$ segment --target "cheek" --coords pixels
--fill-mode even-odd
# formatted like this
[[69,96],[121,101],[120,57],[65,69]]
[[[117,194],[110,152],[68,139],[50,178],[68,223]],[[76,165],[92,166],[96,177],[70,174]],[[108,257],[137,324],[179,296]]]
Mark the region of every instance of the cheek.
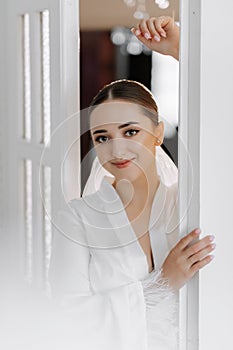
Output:
[[110,157],[109,149],[103,145],[99,145],[98,147],[98,144],[95,148],[96,154],[100,162],[104,167],[105,165],[105,163],[109,161]]
[[134,142],[132,146],[132,151],[140,157],[142,157],[142,162],[145,157],[145,159],[153,157],[155,154],[155,148],[154,141],[150,139],[145,139],[142,141],[138,142]]

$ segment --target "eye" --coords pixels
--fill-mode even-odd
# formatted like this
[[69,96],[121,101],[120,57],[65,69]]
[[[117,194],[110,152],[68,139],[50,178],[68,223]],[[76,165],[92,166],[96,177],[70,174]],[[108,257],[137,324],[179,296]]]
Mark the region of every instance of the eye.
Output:
[[107,136],[98,136],[95,140],[96,142],[101,143],[105,143],[108,138]]
[[125,134],[129,133],[128,134],[128,136],[132,136],[136,135],[139,131],[140,130],[130,129],[126,131]]
[[[97,137],[96,136],[95,142],[100,143],[106,143],[109,139],[109,137],[102,135]],[[125,131],[125,135],[128,137],[131,137],[137,134],[140,130],[132,129],[128,129],[130,130]]]

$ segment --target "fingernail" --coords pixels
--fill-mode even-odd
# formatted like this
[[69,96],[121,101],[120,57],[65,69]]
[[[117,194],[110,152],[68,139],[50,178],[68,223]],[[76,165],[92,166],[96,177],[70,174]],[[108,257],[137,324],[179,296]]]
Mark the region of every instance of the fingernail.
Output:
[[156,35],[155,34],[154,39],[158,42],[160,42],[160,37]]
[[200,234],[201,233],[201,229],[199,228],[195,230],[195,233]]
[[213,241],[215,237],[213,236],[215,235],[211,235],[209,238],[210,241]]
[[150,36],[148,33],[144,33],[146,34],[144,35],[147,40],[151,37]]
[[214,255],[210,255],[209,257],[211,261],[212,260],[214,259]]
[[137,29],[135,32],[136,37],[137,36],[141,34],[140,30]]
[[166,38],[166,33],[162,32],[161,31],[160,35],[165,38]]
[[216,245],[215,243],[213,244],[211,244],[211,248],[214,249],[215,249]]

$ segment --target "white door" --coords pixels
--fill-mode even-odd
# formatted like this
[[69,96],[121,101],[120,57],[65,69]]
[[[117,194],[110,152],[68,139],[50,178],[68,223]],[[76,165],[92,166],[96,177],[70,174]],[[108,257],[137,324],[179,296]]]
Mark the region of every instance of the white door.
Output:
[[233,188],[232,183],[233,173],[232,158],[233,140],[232,136],[233,124],[232,112],[233,78],[232,61],[233,63],[232,16],[233,5],[231,0],[227,0],[222,3],[216,0],[193,0],[189,1],[181,0],[181,50],[180,111],[180,123],[179,127],[180,137],[186,146],[190,157],[192,166],[188,167],[188,158],[181,149],[179,154],[180,176],[180,190],[181,208],[187,207],[187,214],[182,223],[182,235],[194,227],[200,227],[204,235],[215,234],[217,244],[214,261],[200,272],[200,280],[198,275],[193,278],[181,292],[181,349],[187,350],[226,349],[233,349],[232,330],[232,317],[233,307],[232,296],[233,292],[232,253],[233,240],[232,229],[232,206]]
[[[49,217],[56,211],[56,207],[62,200],[60,175],[50,152],[52,143],[51,136],[58,125],[71,115],[77,113],[79,106],[79,13],[78,0],[33,0],[8,1],[0,0],[0,11],[1,66],[0,93],[1,98],[0,157],[1,241],[2,272],[5,277],[5,281],[10,282],[23,278],[41,288],[46,290],[46,276],[51,246],[52,225]],[[76,146],[76,161],[75,166],[79,172],[79,146]],[[79,124],[77,120],[76,128],[73,132],[78,136]],[[72,162],[69,159],[69,168]]]

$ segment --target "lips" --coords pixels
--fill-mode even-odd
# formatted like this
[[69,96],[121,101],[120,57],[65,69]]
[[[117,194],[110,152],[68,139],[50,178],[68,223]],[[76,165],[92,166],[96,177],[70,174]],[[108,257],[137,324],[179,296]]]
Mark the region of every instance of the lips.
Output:
[[119,168],[122,168],[128,166],[134,158],[132,159],[127,160],[127,159],[123,161],[119,162],[112,162],[112,164]]

